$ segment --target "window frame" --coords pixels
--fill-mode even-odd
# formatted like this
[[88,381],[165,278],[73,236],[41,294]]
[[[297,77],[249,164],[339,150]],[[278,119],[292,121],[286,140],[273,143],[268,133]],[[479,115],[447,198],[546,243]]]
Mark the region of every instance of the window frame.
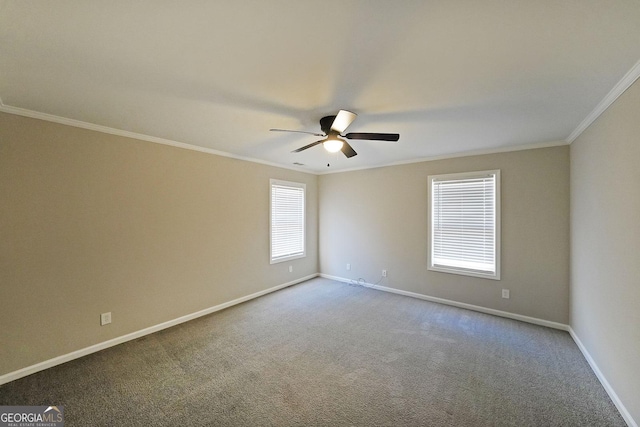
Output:
[[[447,273],[490,279],[495,280],[500,280],[501,274],[501,181],[500,170],[489,170],[446,174],[432,175],[428,176],[428,255],[428,270]],[[480,178],[489,175],[495,175],[494,226],[494,260],[495,272],[485,272],[478,270],[462,267],[458,267],[438,265],[433,263],[434,243],[434,210],[435,208],[433,186],[434,181],[449,180],[460,180]]]
[[[269,228],[270,264],[274,264],[292,260],[306,257],[306,216],[307,210],[306,205],[307,201],[306,194],[306,184],[275,179],[270,179],[269,194]],[[302,252],[297,252],[293,254],[276,257],[273,256],[274,243],[273,214],[274,202],[273,198],[274,186],[302,189]]]

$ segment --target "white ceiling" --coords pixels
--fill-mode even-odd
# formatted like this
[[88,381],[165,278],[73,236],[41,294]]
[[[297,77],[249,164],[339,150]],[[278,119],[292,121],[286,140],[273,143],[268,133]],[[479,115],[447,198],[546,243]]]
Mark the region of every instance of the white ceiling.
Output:
[[[294,162],[304,163],[303,170],[322,173],[455,154],[565,141],[640,58],[640,0],[362,1],[239,0],[231,1],[4,1],[0,2],[0,96],[5,111],[24,109],[293,167]],[[350,141],[359,155],[350,159],[323,151],[321,145],[297,154],[290,151],[319,139],[310,135],[268,132],[271,127],[319,132],[318,119],[346,108],[359,114],[348,132],[400,132],[399,143]]]

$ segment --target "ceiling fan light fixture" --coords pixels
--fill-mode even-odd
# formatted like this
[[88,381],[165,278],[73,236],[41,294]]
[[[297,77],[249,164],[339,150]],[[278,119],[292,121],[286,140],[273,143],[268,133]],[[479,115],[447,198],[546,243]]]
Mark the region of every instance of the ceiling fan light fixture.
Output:
[[331,153],[335,153],[341,150],[343,146],[343,141],[339,139],[329,139],[324,142],[323,143],[324,148],[329,152]]
[[[365,133],[361,132],[342,134],[346,129],[355,119],[357,115],[346,110],[340,110],[336,116],[331,115],[320,118],[320,127],[323,133],[321,134],[311,132],[294,130],[280,129],[270,129],[270,131],[291,132],[306,133],[325,138],[321,139],[292,151],[292,153],[297,153],[322,144],[327,152],[334,153],[341,151],[348,158],[355,157],[357,153],[346,140],[350,139],[361,140],[367,140],[397,142],[399,139],[399,134],[383,133]],[[346,138],[344,141],[341,137]]]

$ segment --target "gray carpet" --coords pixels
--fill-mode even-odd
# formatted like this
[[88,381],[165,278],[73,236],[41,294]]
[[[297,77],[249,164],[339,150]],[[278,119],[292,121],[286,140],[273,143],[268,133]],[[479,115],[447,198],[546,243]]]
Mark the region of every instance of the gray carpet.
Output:
[[626,425],[569,335],[561,331],[323,279],[315,279],[222,311],[73,361],[1,386],[0,405],[64,405],[67,426],[285,426],[289,425],[362,426],[622,426]]

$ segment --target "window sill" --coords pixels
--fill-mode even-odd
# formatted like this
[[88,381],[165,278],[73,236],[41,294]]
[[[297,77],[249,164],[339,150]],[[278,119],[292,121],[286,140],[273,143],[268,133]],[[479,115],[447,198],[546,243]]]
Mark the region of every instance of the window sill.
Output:
[[287,261],[289,261],[306,257],[306,253],[302,253],[304,254],[299,254],[283,257],[281,257],[273,259],[273,257],[270,261],[270,264],[275,264]]
[[465,269],[445,267],[443,266],[429,266],[428,270],[445,273],[460,275],[482,278],[501,281],[499,272],[494,274],[490,273],[485,273],[477,271]]

